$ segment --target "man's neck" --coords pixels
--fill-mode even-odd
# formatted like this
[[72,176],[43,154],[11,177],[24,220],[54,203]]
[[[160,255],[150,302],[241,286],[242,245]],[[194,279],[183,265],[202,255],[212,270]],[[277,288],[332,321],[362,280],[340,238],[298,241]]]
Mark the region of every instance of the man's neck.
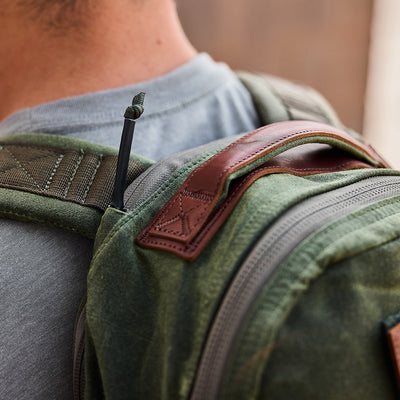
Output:
[[187,40],[180,27],[173,1],[162,1],[146,0],[146,2],[137,2],[136,9],[121,10],[120,1],[110,2],[104,1],[102,6],[107,8],[88,16],[88,23],[77,30],[64,32],[58,35],[34,25],[3,24],[0,35],[6,43],[0,43],[0,121],[18,110],[63,98],[122,86],[152,79],[164,74],[189,61],[196,53]]

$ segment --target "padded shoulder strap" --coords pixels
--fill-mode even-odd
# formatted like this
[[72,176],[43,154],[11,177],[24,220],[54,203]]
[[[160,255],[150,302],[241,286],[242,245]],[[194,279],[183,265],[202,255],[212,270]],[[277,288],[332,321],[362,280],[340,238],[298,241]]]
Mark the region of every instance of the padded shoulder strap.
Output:
[[245,72],[239,72],[238,76],[244,85],[252,95],[255,105],[260,117],[262,125],[290,120],[306,120],[320,122],[339,128],[343,129],[343,126],[332,108],[323,96],[313,89],[309,87],[298,84],[270,75],[257,75]]

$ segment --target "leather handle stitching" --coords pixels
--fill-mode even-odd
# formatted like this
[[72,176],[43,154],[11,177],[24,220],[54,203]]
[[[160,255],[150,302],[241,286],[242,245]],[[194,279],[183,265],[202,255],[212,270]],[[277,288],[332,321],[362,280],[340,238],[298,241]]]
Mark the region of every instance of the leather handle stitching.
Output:
[[[310,129],[306,130],[296,131],[277,140],[247,155],[234,163],[227,166],[219,175],[216,187],[217,190],[212,193],[214,197],[207,202],[204,212],[200,214],[192,228],[193,231],[198,227],[206,213],[209,212],[210,205],[218,200],[215,198],[220,190],[221,183],[226,173],[242,163],[269,149],[270,149],[276,145],[294,137],[316,133],[324,134],[324,136],[333,137],[329,135],[334,135],[334,138],[341,135],[333,130],[326,129],[323,133],[318,129]],[[191,192],[188,188],[195,176],[211,162],[215,157],[219,157],[233,147],[246,141],[247,138],[253,136],[258,132],[266,128],[261,128],[244,136],[237,141],[232,143],[220,152],[216,154],[208,160],[193,172],[185,185],[182,189],[187,192]],[[175,235],[181,237],[187,235],[182,228],[182,233],[161,228],[165,221],[163,223],[157,222],[171,209],[175,203],[173,200],[162,212],[157,220],[149,228],[162,232]],[[348,140],[344,136],[343,140],[348,144],[355,147],[372,158],[369,152]],[[179,205],[183,218],[186,214],[183,210],[181,193],[179,195]],[[197,195],[204,195],[210,197],[209,193],[201,192],[196,192]]]
[[[173,239],[166,240],[161,238],[153,238],[149,236],[148,231],[141,237],[138,239],[152,245],[165,247],[179,251],[187,257],[195,257],[201,245],[203,249],[202,242],[203,238],[207,236],[207,234],[214,225],[211,223],[207,223],[199,235],[195,237],[191,243],[173,243]],[[264,171],[261,169],[257,169],[248,175],[237,186],[227,199],[217,211],[210,222],[214,220],[218,220],[219,216],[226,210],[233,201],[238,200],[234,197],[238,194],[247,183],[252,181],[253,177],[259,175],[256,179],[274,172],[273,169],[282,166],[275,164],[267,167]],[[282,173],[293,171],[299,171],[300,173],[305,171],[318,173],[323,172],[335,171],[341,168],[344,168],[353,162],[349,161],[339,164],[335,167],[319,169],[317,168],[283,168]],[[357,167],[363,166],[364,168],[369,167],[367,164],[360,162]]]

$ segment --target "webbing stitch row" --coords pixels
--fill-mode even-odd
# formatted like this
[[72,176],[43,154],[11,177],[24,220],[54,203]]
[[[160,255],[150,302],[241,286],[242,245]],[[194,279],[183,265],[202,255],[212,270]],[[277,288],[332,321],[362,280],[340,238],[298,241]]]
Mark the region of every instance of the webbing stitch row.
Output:
[[65,189],[63,194],[65,199],[67,197],[69,190],[75,177],[79,167],[84,157],[84,152],[81,148],[80,153],[80,155],[76,163],[70,178]]
[[59,167],[61,162],[64,157],[64,154],[61,154],[58,158],[56,162],[52,172],[45,186],[44,191],[48,191],[58,168]]
[[89,181],[85,191],[83,195],[83,198],[82,203],[85,203],[86,200],[91,187],[94,181],[98,170],[100,166],[103,159],[101,155],[100,155],[96,166]]

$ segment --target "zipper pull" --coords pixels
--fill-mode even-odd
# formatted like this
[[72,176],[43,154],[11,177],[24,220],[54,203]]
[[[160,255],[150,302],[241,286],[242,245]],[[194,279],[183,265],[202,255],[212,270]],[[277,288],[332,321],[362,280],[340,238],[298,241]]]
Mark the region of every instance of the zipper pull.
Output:
[[126,179],[127,173],[131,150],[132,141],[135,127],[136,120],[141,116],[144,111],[143,103],[144,104],[145,93],[141,92],[133,98],[131,106],[127,107],[124,116],[124,123],[119,150],[116,173],[112,198],[110,206],[122,211],[126,211],[124,207],[124,194],[126,187]]

